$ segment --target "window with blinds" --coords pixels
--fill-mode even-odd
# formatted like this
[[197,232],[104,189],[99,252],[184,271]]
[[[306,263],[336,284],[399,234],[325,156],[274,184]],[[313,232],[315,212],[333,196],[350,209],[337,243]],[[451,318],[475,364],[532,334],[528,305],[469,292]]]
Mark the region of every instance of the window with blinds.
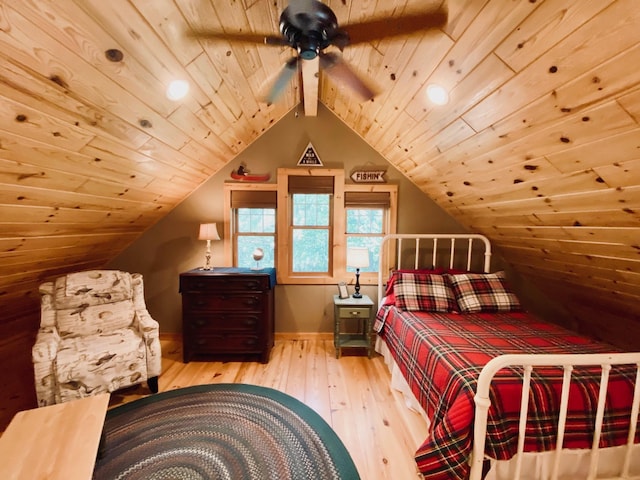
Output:
[[[360,191],[355,192],[347,191],[344,198],[345,212],[345,232],[347,249],[354,247],[366,248],[369,253],[369,266],[361,268],[360,272],[377,272],[380,252],[380,247],[383,237],[388,234],[389,218],[389,211],[391,204],[391,193],[387,191],[372,192]],[[355,268],[347,266],[347,271],[355,271]]]
[[[343,169],[295,168],[280,168],[278,172],[276,184],[238,182],[225,184],[225,260],[238,267],[275,266],[280,284],[328,284],[340,281],[351,281],[353,277],[346,265],[347,247],[365,247],[369,250],[370,266],[361,270],[360,283],[376,283],[380,243],[383,236],[395,232],[397,201],[397,186],[386,184],[345,184],[345,173]],[[263,249],[264,257],[257,266],[252,253],[258,248]]]
[[[233,241],[234,265],[247,268],[258,268],[273,267],[275,263],[277,191],[236,190],[231,192],[231,204],[233,223],[233,231],[232,235]],[[263,259],[254,261],[254,254],[259,248],[263,253]]]
[[334,190],[334,176],[289,176],[288,183],[288,191],[290,195],[292,213],[290,223],[291,253],[291,274],[319,274],[328,275],[330,271],[331,249],[330,250],[332,227],[332,201]]

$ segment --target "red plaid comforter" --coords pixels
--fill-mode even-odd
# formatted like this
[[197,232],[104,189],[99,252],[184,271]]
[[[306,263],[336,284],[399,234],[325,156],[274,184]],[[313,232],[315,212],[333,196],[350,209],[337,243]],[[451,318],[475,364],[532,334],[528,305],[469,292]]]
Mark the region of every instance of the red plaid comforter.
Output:
[[[472,442],[476,381],[483,366],[494,356],[510,353],[602,353],[615,351],[610,345],[598,343],[552,324],[543,322],[525,313],[488,313],[466,314],[410,312],[399,310],[393,306],[385,306],[379,310],[376,326],[412,390],[431,420],[430,434],[415,454],[419,469],[427,479],[465,479],[468,475]],[[502,460],[509,459],[516,453],[522,377],[518,369],[508,369],[497,373],[492,387],[487,429],[486,454],[492,458]],[[537,368],[533,371],[525,451],[544,451],[554,449],[558,407],[560,400],[562,370],[558,368]],[[573,371],[564,448],[591,448],[601,370],[576,367]],[[618,367],[611,370],[608,392],[607,406],[600,447],[625,444],[628,434],[635,368]],[[640,427],[635,441],[640,443]],[[544,375],[544,382],[537,381]]]

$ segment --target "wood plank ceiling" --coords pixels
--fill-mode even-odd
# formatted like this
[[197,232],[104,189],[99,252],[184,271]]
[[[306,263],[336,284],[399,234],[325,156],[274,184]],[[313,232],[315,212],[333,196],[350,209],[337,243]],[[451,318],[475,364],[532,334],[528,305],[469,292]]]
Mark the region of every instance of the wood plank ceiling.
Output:
[[[365,104],[321,73],[318,99],[448,212],[472,230],[487,234],[515,269],[573,312],[575,321],[601,335],[640,349],[640,341],[626,332],[640,324],[640,38],[640,10],[636,0],[449,0],[449,22],[444,30],[350,47],[343,54],[352,67],[382,92]],[[277,33],[278,18],[286,0],[9,0],[0,2],[0,295],[5,323],[37,310],[37,287],[43,279],[72,270],[101,267],[294,107],[301,96],[294,81],[280,100],[269,106],[261,102],[267,83],[293,53],[288,48],[193,41],[184,35],[192,27]],[[426,6],[424,0],[326,0],[342,23],[394,16]],[[186,100],[176,103],[165,98],[166,85],[174,78],[188,79],[192,88]],[[448,106],[429,105],[423,92],[429,83],[441,84],[451,92]],[[111,62],[104,53],[112,48],[124,52],[123,62]]]

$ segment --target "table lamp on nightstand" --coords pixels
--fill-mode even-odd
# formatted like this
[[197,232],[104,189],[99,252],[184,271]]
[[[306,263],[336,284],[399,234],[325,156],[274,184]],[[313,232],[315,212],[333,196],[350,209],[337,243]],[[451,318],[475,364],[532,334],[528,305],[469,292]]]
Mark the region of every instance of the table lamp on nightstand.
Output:
[[216,223],[207,223],[205,224],[200,224],[199,234],[198,239],[207,241],[207,245],[205,255],[205,266],[200,269],[204,270],[214,270],[210,263],[211,257],[211,240],[220,240],[218,232]]
[[360,271],[359,273],[360,268],[364,268],[369,267],[369,252],[368,248],[360,247],[351,247],[347,249],[347,260],[346,262],[348,267],[356,268],[356,276],[355,291],[352,297],[355,298],[363,298],[359,291],[360,289],[359,279]]

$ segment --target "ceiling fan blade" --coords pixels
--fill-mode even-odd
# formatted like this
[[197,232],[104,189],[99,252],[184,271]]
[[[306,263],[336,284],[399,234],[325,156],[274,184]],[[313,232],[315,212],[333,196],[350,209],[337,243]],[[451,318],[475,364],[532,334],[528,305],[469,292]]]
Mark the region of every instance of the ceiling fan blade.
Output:
[[339,82],[346,85],[360,96],[364,101],[371,100],[376,94],[364,81],[360,79],[346,63],[339,54],[333,52],[328,53],[324,53],[320,55],[320,65],[323,71]]
[[268,104],[273,104],[285,89],[298,69],[299,57],[294,57],[286,62],[284,66],[275,79],[275,80],[264,100]]
[[193,38],[205,40],[222,40],[231,42],[261,44],[281,46],[287,46],[288,44],[287,40],[280,36],[266,34],[248,33],[231,33],[222,31],[202,29],[203,30],[193,29],[187,33],[188,36]]
[[344,48],[344,46],[373,41],[384,38],[410,34],[431,29],[440,28],[446,25],[448,16],[447,10],[440,10],[404,15],[399,17],[387,18],[383,18],[357,23],[342,25],[337,35],[346,33],[349,37],[345,44],[345,39],[339,38],[334,43],[340,48]]

